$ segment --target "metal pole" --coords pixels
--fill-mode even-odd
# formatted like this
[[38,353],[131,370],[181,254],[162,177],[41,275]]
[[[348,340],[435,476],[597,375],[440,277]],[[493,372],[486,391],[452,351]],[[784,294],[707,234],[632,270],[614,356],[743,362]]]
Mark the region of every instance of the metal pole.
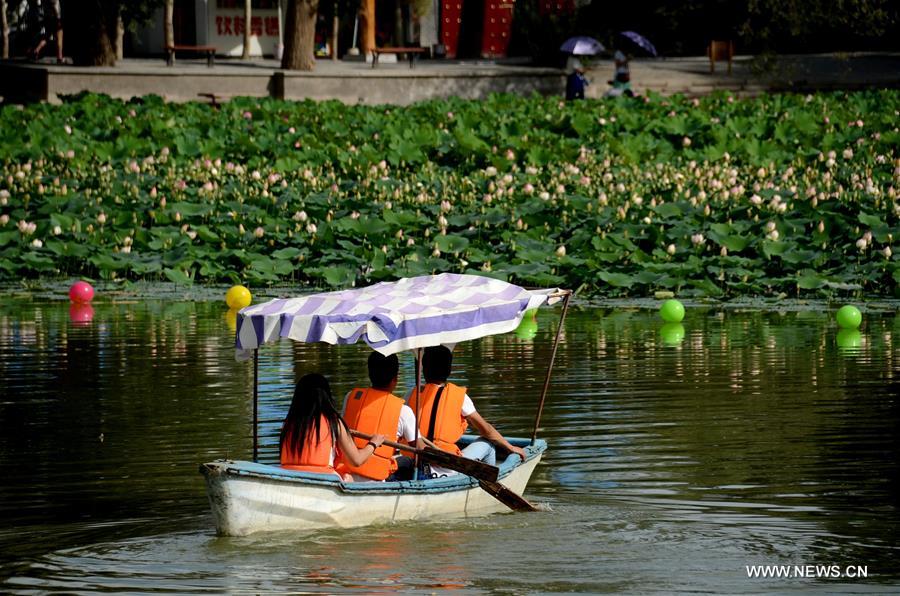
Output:
[[[414,393],[415,404],[413,408],[415,419],[415,425],[416,431],[415,436],[419,437],[419,422],[418,418],[420,393],[421,371],[421,358],[422,354],[420,349],[416,349],[414,352],[415,357],[416,381]],[[414,455],[414,463],[413,480],[418,480],[418,472],[419,456],[417,451]]]
[[550,382],[555,358],[568,308],[571,292],[567,292],[563,299],[563,307],[553,346],[542,391],[535,420],[533,433],[531,439],[531,445],[535,443],[536,437],[540,423],[542,411],[544,406]]
[[253,461],[258,463],[258,394],[259,366],[258,349],[253,350]]

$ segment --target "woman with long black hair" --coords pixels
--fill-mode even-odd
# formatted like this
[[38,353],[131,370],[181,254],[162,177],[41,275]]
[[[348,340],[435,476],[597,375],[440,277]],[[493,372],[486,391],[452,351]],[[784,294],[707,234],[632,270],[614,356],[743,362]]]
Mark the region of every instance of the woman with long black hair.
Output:
[[382,435],[376,435],[361,449],[356,446],[344,421],[337,410],[327,379],[322,375],[314,373],[303,376],[297,384],[289,411],[283,425],[280,437],[281,466],[288,469],[311,472],[338,474],[346,481],[353,480],[347,475],[341,476],[334,467],[341,454],[355,466],[360,466],[367,461],[386,438]]

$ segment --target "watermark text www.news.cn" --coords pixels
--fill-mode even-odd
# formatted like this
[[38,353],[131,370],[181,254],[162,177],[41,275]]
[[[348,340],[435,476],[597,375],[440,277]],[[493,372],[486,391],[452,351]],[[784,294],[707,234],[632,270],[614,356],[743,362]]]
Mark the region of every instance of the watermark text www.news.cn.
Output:
[[746,565],[746,571],[748,578],[772,578],[795,579],[807,578],[830,579],[863,579],[868,577],[868,565],[863,565]]

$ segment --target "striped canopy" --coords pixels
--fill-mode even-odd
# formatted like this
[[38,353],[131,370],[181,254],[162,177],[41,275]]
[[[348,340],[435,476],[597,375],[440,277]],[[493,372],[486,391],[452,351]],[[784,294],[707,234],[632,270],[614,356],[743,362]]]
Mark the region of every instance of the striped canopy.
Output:
[[364,288],[316,294],[291,299],[277,299],[241,310],[238,317],[236,335],[237,358],[243,360],[250,356],[251,351],[266,343],[285,337],[299,342],[323,342],[331,344],[353,344],[361,338],[376,351],[388,355],[406,350],[437,345],[449,345],[490,335],[514,331],[527,311],[558,300],[553,289],[529,290],[489,277],[445,273],[380,283]]

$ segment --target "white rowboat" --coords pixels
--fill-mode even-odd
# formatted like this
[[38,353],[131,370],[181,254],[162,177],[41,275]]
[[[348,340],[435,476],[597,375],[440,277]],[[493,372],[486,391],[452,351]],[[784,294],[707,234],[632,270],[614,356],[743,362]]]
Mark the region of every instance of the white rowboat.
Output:
[[[342,482],[333,475],[294,471],[275,466],[243,461],[218,460],[200,465],[205,478],[217,533],[226,536],[242,536],[261,531],[308,530],[339,527],[346,528],[403,521],[478,516],[507,511],[507,507],[482,489],[477,480],[461,474],[435,479],[395,482]],[[500,482],[520,496],[547,447],[546,441],[537,440],[533,446],[528,439],[508,439],[515,445],[522,446],[529,456],[523,463],[517,455],[511,455],[500,466]]]

